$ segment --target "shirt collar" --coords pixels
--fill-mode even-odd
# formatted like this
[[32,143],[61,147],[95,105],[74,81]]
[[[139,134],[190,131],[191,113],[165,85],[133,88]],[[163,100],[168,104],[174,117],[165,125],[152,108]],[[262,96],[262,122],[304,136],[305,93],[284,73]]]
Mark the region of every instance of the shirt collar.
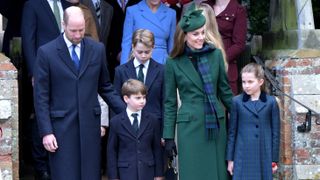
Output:
[[126,111],[129,117],[133,117],[131,116],[133,113],[137,113],[138,115],[138,119],[142,118],[141,117],[141,110],[136,112],[131,111],[127,106]]
[[[63,37],[66,44],[69,49],[73,44],[66,36],[64,32],[63,34]],[[81,48],[81,43],[79,43],[78,45],[77,43],[77,47]]]
[[[135,68],[138,68],[141,63],[136,59],[138,58],[134,58],[133,63]],[[147,60],[144,64],[144,66],[147,70],[149,65],[150,60],[151,59]]]

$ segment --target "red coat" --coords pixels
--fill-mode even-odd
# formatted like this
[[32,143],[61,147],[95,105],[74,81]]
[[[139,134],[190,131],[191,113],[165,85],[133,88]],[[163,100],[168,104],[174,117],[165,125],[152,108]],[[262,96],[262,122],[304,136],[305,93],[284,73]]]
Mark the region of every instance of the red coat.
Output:
[[247,30],[247,18],[246,9],[237,2],[237,0],[231,0],[225,9],[225,10],[216,16],[217,21],[219,30],[223,41],[227,57],[229,63],[228,76],[233,93],[237,94],[238,90],[237,89],[237,81],[238,77],[237,60],[242,52],[244,51],[245,47],[246,38]]

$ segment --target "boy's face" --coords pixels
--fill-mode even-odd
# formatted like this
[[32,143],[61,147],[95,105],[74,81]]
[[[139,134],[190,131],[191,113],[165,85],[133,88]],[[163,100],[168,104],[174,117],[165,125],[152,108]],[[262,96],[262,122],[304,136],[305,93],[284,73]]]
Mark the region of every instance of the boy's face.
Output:
[[146,103],[146,96],[141,94],[140,92],[139,94],[135,94],[130,96],[124,96],[124,101],[126,102],[127,106],[131,111],[136,112],[140,110],[142,110]]
[[151,58],[152,54],[152,52],[153,48],[149,47],[151,48],[145,46],[144,44],[138,42],[133,48],[133,53],[134,57],[136,57],[139,62],[144,64],[147,61]]

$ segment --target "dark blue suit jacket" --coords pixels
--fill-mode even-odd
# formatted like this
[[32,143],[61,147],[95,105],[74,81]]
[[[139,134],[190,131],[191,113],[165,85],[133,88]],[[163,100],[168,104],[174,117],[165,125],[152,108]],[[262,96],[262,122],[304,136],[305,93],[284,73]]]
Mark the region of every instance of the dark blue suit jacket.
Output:
[[[148,89],[147,100],[146,107],[145,105],[144,110],[155,115],[162,122],[163,115],[164,85],[164,67],[163,65],[158,63],[152,59],[150,59],[148,70],[146,76],[145,85],[146,85]],[[121,88],[123,83],[127,80],[131,78],[132,79],[137,79],[136,69],[135,68],[133,62],[133,60],[130,60],[130,61],[124,64],[117,67],[115,71],[114,85],[119,94],[121,94]]]
[[106,65],[105,47],[102,43],[98,43],[89,38],[84,38],[81,43],[80,67],[77,71],[62,35],[61,34],[58,38],[40,47],[38,53],[34,71],[34,99],[39,129],[41,137],[48,134],[54,134],[57,140],[58,146],[58,150],[54,153],[50,153],[50,157],[51,179],[85,179],[100,180],[100,116],[101,112],[97,97],[98,93],[116,113],[120,113],[125,109],[125,105],[110,83],[109,76]]
[[33,70],[34,64],[36,60],[36,53],[38,48],[46,43],[58,37],[60,33],[57,22],[47,0],[27,0],[24,6],[23,12],[21,29],[22,43],[24,54],[27,65],[29,75],[33,77]]
[[108,179],[135,180],[151,180],[155,177],[163,176],[162,150],[160,142],[161,137],[160,130],[160,124],[152,114],[142,111],[140,126],[138,134],[135,132],[131,124],[126,111],[112,118],[110,122],[110,127],[107,151],[108,161]]

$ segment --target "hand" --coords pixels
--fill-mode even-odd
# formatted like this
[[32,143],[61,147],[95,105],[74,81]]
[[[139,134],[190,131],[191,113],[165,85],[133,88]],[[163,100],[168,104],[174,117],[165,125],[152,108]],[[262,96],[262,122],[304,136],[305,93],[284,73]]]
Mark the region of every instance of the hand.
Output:
[[165,150],[167,157],[171,158],[175,155],[177,155],[177,151],[175,141],[174,143],[174,139],[165,139]]
[[3,135],[2,128],[0,126],[0,139],[1,139]]
[[105,136],[106,132],[106,128],[103,126],[101,126],[101,137]]
[[154,180],[163,180],[165,178],[161,177],[154,177]]
[[161,139],[160,143],[162,147],[165,147],[165,139],[161,138]]
[[272,173],[274,174],[277,170],[278,168],[277,163],[273,162],[272,163]]
[[52,134],[47,134],[49,135],[45,135],[43,138],[43,144],[46,150],[50,152],[55,152],[58,148],[57,142],[55,136]]
[[228,165],[227,169],[231,176],[232,174],[233,176],[234,162],[235,161],[228,161]]

